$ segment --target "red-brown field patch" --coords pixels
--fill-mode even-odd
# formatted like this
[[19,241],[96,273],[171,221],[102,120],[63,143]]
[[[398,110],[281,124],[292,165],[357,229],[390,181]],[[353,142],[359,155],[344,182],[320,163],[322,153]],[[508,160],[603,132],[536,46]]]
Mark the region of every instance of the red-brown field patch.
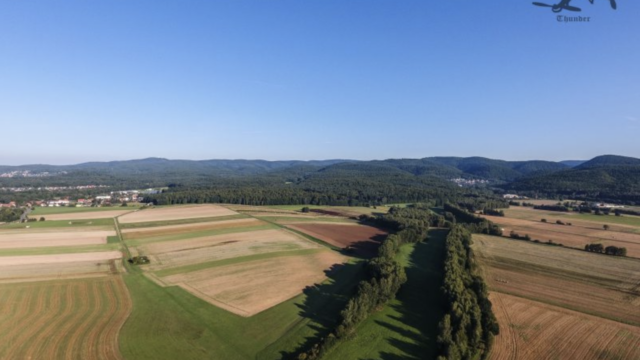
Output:
[[251,261],[169,276],[163,278],[167,283],[177,285],[197,296],[217,306],[242,316],[251,316],[278,304],[302,293],[303,289],[316,283],[320,283],[326,279],[326,271],[334,265],[345,262],[346,258],[332,251],[327,250],[308,255],[282,256],[261,260]]
[[51,281],[34,283],[0,284],[0,332],[3,340],[0,344],[0,359],[121,359],[118,344],[118,333],[131,311],[131,301],[127,290],[120,276],[115,275],[106,277],[90,279]]
[[500,334],[496,337],[490,356],[491,360],[512,360],[567,359],[593,360],[606,359],[640,359],[640,328],[533,301],[510,295],[493,292],[489,295],[500,326]]
[[37,232],[30,229],[22,229],[17,231],[6,232],[0,233],[0,249],[26,248],[43,247],[70,246],[98,244],[107,244],[107,236],[116,236],[115,231],[96,230],[92,231],[51,232]]
[[220,206],[214,205],[190,205],[188,206],[174,206],[155,208],[135,211],[117,218],[121,224],[148,222],[155,222],[186,219],[199,218],[217,217],[235,215],[239,213]]
[[335,246],[343,248],[351,247],[356,254],[363,256],[374,256],[380,243],[388,233],[384,231],[374,227],[355,224],[325,223],[311,223],[305,224],[288,225],[289,228],[297,230]]

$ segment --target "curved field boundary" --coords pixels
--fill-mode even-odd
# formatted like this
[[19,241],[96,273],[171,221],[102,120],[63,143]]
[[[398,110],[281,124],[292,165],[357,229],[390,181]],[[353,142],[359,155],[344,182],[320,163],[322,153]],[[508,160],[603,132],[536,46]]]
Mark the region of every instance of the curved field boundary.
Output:
[[122,359],[118,346],[118,332],[123,325],[131,310],[131,301],[127,290],[120,276],[109,276],[103,278],[0,285],[0,303],[2,307],[0,314],[0,332],[3,336],[3,340],[0,344],[0,359]]

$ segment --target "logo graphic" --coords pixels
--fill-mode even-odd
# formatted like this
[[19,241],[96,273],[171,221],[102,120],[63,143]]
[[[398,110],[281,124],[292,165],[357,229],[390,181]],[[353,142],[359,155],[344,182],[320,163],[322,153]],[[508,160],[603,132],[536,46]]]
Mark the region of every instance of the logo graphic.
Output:
[[[548,4],[537,2],[533,2],[533,6],[534,5],[542,7],[547,7],[551,8],[553,12],[558,13],[564,10],[578,12],[582,11],[580,7],[571,6],[570,4],[572,0],[562,0],[557,4]],[[612,9],[617,9],[617,5],[616,0],[609,0],[611,5]],[[595,0],[589,0],[590,3],[593,4]]]

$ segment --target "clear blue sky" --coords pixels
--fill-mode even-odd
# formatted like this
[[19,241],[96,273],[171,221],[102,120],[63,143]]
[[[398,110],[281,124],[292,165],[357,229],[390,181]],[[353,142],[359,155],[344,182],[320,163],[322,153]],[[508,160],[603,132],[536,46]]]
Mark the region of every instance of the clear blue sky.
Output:
[[235,0],[213,1],[63,0],[0,1],[0,129],[2,136],[1,164],[48,163],[57,164],[152,157],[179,159],[241,158],[274,160],[347,158],[356,159],[414,158],[439,155],[478,156],[506,159],[584,159],[606,153],[640,157],[640,1],[618,0],[618,10],[611,10],[608,0],[573,0],[571,4],[584,8],[581,14],[565,12],[561,15],[591,17],[590,23],[559,23],[549,8],[536,7],[526,0],[475,1],[373,0]]

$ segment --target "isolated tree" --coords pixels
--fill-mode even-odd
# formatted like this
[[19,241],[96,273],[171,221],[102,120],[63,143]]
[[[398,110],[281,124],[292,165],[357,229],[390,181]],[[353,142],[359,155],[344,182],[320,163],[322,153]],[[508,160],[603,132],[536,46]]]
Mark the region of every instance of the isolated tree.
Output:
[[304,207],[300,210],[304,213],[308,213],[310,211],[309,207],[305,207],[307,206]]
[[540,220],[542,221],[540,222],[547,223],[547,219],[544,218]]
[[605,230],[609,230],[610,228],[610,226],[606,224],[604,225],[603,226],[604,231]]
[[45,221],[45,217],[42,217],[38,220],[41,221]]

